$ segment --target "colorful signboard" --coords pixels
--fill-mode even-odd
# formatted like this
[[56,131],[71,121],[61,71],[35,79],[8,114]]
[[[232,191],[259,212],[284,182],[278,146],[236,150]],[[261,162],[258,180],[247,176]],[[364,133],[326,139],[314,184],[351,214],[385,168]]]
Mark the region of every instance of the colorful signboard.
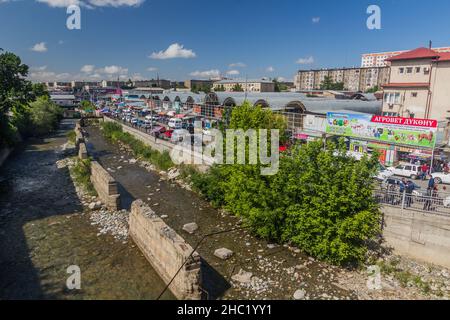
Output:
[[436,143],[436,134],[438,126],[437,120],[376,116],[365,114],[337,113],[331,112],[327,114],[326,133],[329,134],[376,141],[386,143],[428,148],[434,148]]

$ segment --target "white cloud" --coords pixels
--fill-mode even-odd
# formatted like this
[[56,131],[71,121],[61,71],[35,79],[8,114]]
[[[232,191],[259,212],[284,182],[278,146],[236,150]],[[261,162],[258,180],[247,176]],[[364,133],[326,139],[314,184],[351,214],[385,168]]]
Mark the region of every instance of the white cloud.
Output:
[[231,68],[235,68],[237,67],[242,68],[246,67],[246,64],[245,64],[241,62],[235,62],[237,63],[232,63],[228,66]]
[[31,48],[32,51],[39,52],[46,52],[48,50],[46,46],[46,43],[45,42],[41,42],[36,44]]
[[110,66],[106,66],[103,68],[97,70],[97,73],[102,73],[110,75],[115,75],[119,74],[123,75],[128,73],[128,68],[124,68],[120,66],[112,65]]
[[146,0],[89,0],[89,3],[94,6],[101,7],[108,7],[106,6],[115,7],[128,6],[137,7],[141,5]]
[[314,57],[310,56],[310,57],[303,58],[299,58],[296,62],[298,64],[313,64],[314,62]]
[[79,0],[36,0],[37,2],[44,3],[50,6],[51,7],[59,7],[57,8],[67,7],[74,4],[77,5],[82,5],[85,3]]
[[270,73],[275,71],[275,68],[272,66],[270,66],[266,68],[266,72],[270,72]]
[[60,45],[64,44],[64,41],[63,40],[59,40],[58,43]]
[[316,24],[319,23],[321,18],[319,17],[313,17],[312,20],[312,22]]
[[94,70],[95,66],[93,65],[85,65],[81,68],[81,72],[86,73],[92,73]]
[[48,68],[47,67],[45,64],[44,66],[36,67],[31,67],[30,70],[33,71],[44,71]]
[[154,72],[158,70],[158,68],[154,67],[151,67],[147,68],[147,71],[152,72]]
[[237,70],[231,70],[227,72],[227,75],[238,75],[241,73]]
[[216,78],[220,77],[220,71],[217,69],[211,69],[213,70],[201,71],[197,71],[190,73],[190,76],[202,78]]
[[67,7],[74,4],[77,5],[90,8],[99,7],[116,7],[114,8],[126,6],[131,7],[137,7],[146,1],[144,0],[35,0],[38,2],[46,4],[51,7],[60,8]]
[[184,46],[177,43],[174,43],[169,46],[165,51],[161,51],[152,53],[149,57],[153,59],[159,59],[161,60],[177,58],[195,58],[196,56],[195,52],[189,49],[185,49]]
[[28,77],[29,80],[38,82],[57,81],[67,81],[72,80],[72,76],[68,73],[57,73],[50,71],[44,71],[46,70],[42,71],[31,72]]

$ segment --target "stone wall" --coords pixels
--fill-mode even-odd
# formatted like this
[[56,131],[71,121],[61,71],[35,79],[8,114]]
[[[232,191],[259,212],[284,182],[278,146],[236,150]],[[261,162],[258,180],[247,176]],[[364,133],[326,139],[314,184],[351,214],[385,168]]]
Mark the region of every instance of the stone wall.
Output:
[[416,259],[450,268],[450,216],[446,216],[437,214],[427,214],[422,212],[410,210],[401,210],[401,208],[391,207],[386,206],[382,208],[384,215],[384,226],[383,235],[388,244],[399,254],[406,255]]
[[86,149],[86,144],[84,142],[79,144],[79,149],[78,153],[79,159],[83,160],[88,158],[87,147]]
[[188,244],[173,230],[167,226],[165,222],[154,213],[151,208],[145,205],[142,200],[137,200],[132,203],[130,218],[129,219],[130,234],[134,241],[143,253],[152,266],[158,273],[167,285],[178,271],[185,261],[188,261],[175,278],[169,288],[176,297],[181,300],[199,300],[201,297],[200,282],[201,284],[200,257],[196,251],[191,255],[193,251],[192,247]]
[[114,178],[96,161],[91,161],[91,181],[101,200],[109,209],[115,211],[120,209],[120,195],[118,191],[118,185]]

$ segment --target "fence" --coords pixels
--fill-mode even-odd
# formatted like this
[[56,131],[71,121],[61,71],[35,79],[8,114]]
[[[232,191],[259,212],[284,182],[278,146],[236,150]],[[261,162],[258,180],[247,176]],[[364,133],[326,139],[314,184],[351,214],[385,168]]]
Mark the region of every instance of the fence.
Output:
[[388,188],[377,188],[374,193],[375,194],[375,198],[380,205],[400,208],[402,212],[406,210],[413,211],[417,211],[432,214],[445,215],[450,217],[450,193],[438,191],[414,191],[411,193],[401,192],[392,187]]

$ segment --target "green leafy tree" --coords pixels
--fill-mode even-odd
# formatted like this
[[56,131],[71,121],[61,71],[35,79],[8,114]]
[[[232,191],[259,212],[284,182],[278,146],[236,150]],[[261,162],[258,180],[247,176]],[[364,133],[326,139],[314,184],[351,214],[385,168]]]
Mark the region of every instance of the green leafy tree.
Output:
[[62,117],[63,113],[62,109],[57,105],[44,96],[42,96],[35,101],[30,103],[30,117],[33,128],[33,135],[40,136],[48,133],[53,131],[57,128],[58,124]]
[[373,87],[368,89],[366,92],[367,93],[375,93],[379,91],[380,91],[380,87],[377,85]]
[[[207,199],[217,206],[222,206],[232,213],[242,218],[246,224],[259,236],[272,241],[293,243],[306,253],[323,260],[340,265],[357,264],[365,260],[368,244],[380,234],[381,215],[377,204],[373,196],[373,176],[377,170],[378,160],[377,155],[357,161],[348,155],[344,141],[340,139],[339,143],[329,142],[325,148],[321,141],[314,142],[301,146],[294,146],[289,153],[281,155],[279,173],[272,176],[262,176],[259,165],[215,165],[208,173],[195,175],[191,178],[195,188],[203,193]],[[229,127],[235,129],[278,128],[283,131],[286,123],[268,110],[245,103],[233,110]]]
[[225,90],[225,88],[223,84],[221,85],[215,86],[217,87],[213,90],[216,92],[224,92]]
[[237,83],[232,87],[232,91],[235,92],[243,92],[244,90],[241,84]]
[[20,58],[14,54],[9,52],[4,52],[0,48],[0,145],[5,144],[13,144],[17,139],[18,130],[11,121],[11,113],[13,108],[19,109],[21,105],[26,104],[29,99],[29,94],[31,90],[31,83],[25,79],[28,74],[28,66],[22,63]]
[[96,109],[94,104],[90,101],[86,100],[82,100],[80,104],[80,109],[86,112],[91,112],[95,110]]
[[333,82],[332,78],[329,76],[325,76],[323,81],[320,87],[322,91],[323,90],[335,90],[340,91],[344,90],[344,83],[342,82]]

